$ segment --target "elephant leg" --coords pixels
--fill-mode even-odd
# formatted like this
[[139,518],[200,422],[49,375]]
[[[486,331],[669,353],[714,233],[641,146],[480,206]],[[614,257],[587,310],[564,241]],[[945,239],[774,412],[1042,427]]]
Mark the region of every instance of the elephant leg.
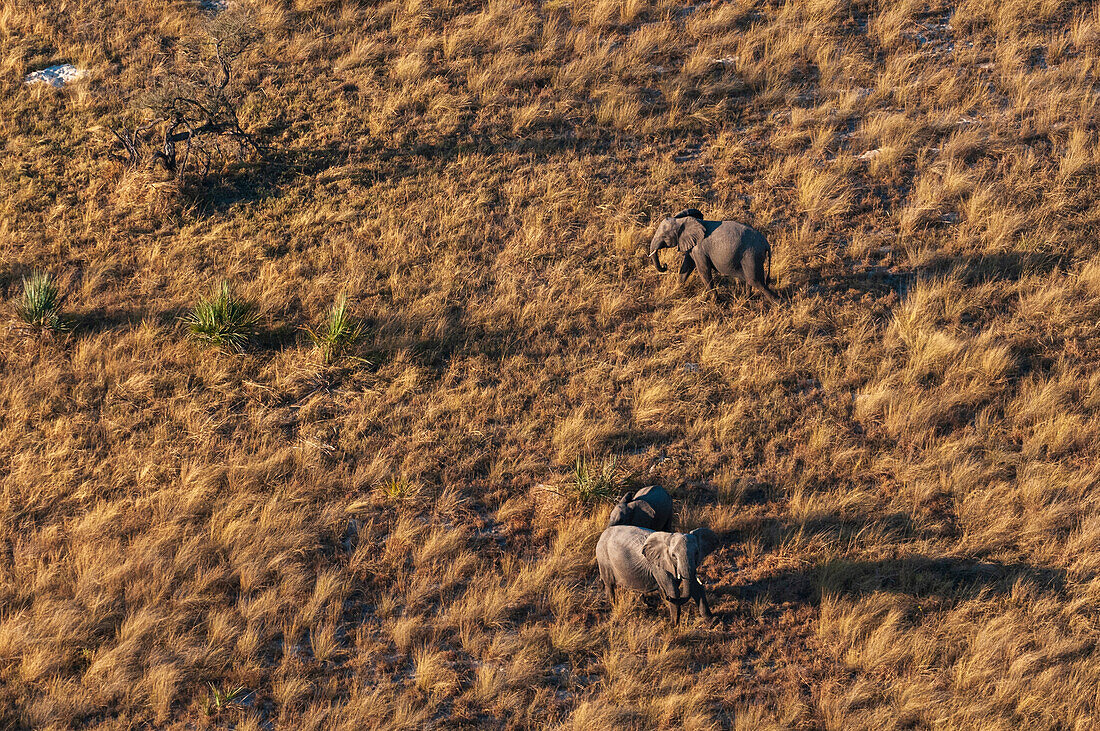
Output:
[[710,263],[704,259],[704,262],[696,262],[698,274],[704,285],[706,291],[711,295],[716,297],[716,295]]
[[749,286],[762,294],[767,300],[773,304],[778,304],[780,301],[779,297],[767,286],[765,276],[763,259],[759,257],[746,256],[743,261],[742,270],[744,280]]
[[600,564],[599,568],[599,572],[601,580],[604,586],[609,605],[613,605],[615,591],[613,573],[607,568]]
[[680,268],[679,275],[680,286],[685,285],[690,275],[696,266],[694,261],[690,255],[684,255]]
[[736,271],[735,279],[737,279],[739,291],[743,293],[750,293],[752,290],[752,280],[746,279],[741,271]]
[[777,294],[766,285],[761,282],[753,282],[752,287],[758,291],[772,304],[779,304],[781,301]]
[[711,619],[713,615],[711,612],[704,588],[700,585],[698,588],[697,607],[701,616],[707,619]]

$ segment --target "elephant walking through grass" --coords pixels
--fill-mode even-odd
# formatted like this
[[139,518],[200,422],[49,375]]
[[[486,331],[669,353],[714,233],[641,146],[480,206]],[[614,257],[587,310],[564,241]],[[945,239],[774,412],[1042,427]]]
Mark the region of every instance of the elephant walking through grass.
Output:
[[685,283],[692,271],[697,271],[707,290],[714,292],[714,273],[739,279],[774,303],[779,303],[779,297],[770,287],[770,270],[771,248],[764,236],[754,228],[734,221],[706,221],[697,209],[689,209],[674,216],[663,219],[658,226],[649,248],[649,255],[653,260],[658,271],[664,272],[668,270],[660,261],[660,249],[675,248],[683,254],[680,270],[681,283]]
[[637,592],[659,591],[668,608],[671,620],[678,624],[680,620],[681,605],[690,600],[697,604],[700,615],[708,619],[712,616],[704,589],[698,580],[696,572],[701,562],[716,547],[717,537],[710,529],[701,528],[685,534],[650,530],[634,526],[619,525],[606,528],[597,543],[596,554],[600,574],[609,602],[613,601],[616,587],[621,587]]

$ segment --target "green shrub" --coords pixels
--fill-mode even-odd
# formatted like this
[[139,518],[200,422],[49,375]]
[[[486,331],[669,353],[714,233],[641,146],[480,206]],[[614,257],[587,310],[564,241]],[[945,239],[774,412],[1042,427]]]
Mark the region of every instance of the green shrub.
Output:
[[232,291],[228,283],[223,282],[217,294],[212,299],[201,299],[191,312],[183,318],[189,329],[190,336],[200,342],[238,352],[242,352],[255,334],[258,317],[254,303],[238,298]]

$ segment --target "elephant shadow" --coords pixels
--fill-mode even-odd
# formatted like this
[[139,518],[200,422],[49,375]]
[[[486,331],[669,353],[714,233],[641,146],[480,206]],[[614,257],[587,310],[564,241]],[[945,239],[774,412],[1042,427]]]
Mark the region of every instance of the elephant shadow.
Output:
[[865,597],[882,592],[907,595],[916,599],[933,598],[954,602],[975,598],[980,595],[1006,596],[1020,583],[1028,584],[1042,592],[1061,594],[1065,589],[1066,572],[1059,568],[1033,566],[1025,563],[1005,563],[965,558],[911,556],[871,561],[834,559],[804,568],[779,571],[745,584],[724,587],[716,592],[738,600],[751,602],[763,596],[774,602],[819,605],[823,596]]
[[1059,270],[1064,270],[1071,262],[1069,255],[1038,251],[1007,251],[985,254],[968,254],[936,257],[921,267],[920,272],[924,276],[954,275],[967,284],[974,285],[992,281],[1017,281],[1030,275],[1047,275]]
[[1014,282],[1031,275],[1048,275],[1056,271],[1063,271],[1072,263],[1069,255],[1046,252],[1022,251],[1007,251],[983,254],[938,255],[911,269],[901,269],[872,266],[868,270],[826,274],[817,269],[804,269],[791,272],[782,289],[788,297],[793,293],[814,294],[829,298],[844,296],[859,298],[866,296],[878,298],[894,293],[901,298],[917,282],[938,277],[951,276],[968,285],[978,285],[992,281]]
[[[373,185],[384,180],[390,182],[415,176],[427,168],[440,170],[460,157],[471,154],[493,155],[502,152],[517,154],[544,156],[581,151],[603,151],[608,143],[600,138],[579,137],[570,130],[548,129],[516,139],[504,125],[487,132],[470,133],[438,143],[405,144],[394,147],[375,145],[364,151],[345,145],[296,149],[273,147],[266,149],[261,156],[236,162],[222,169],[189,179],[181,190],[200,218],[223,214],[235,205],[262,202],[280,197],[288,186],[294,185],[304,176],[321,176],[326,183],[340,182],[361,185]],[[273,136],[282,129],[276,125],[265,131]]]
[[[755,539],[764,551],[782,546],[796,535],[824,539],[832,542],[847,543],[872,530],[878,535],[898,541],[912,539],[929,540],[947,538],[955,535],[955,527],[949,516],[940,516],[941,520],[919,523],[905,512],[892,512],[873,517],[859,518],[829,514],[821,514],[795,522],[785,521],[775,518],[760,518],[743,528],[726,531],[720,536],[722,545],[739,545],[750,539]],[[775,496],[761,488],[756,488],[750,492],[746,492],[740,501],[740,505],[765,504]]]
[[347,166],[353,157],[349,149],[337,147],[319,147],[293,150],[277,148],[268,149],[260,156],[235,162],[222,169],[186,177],[181,188],[182,195],[193,205],[196,216],[205,217],[224,214],[235,205],[263,202],[280,196],[288,185],[292,185],[303,176],[314,176]]
[[[823,596],[861,597],[883,592],[907,595],[916,598],[936,598],[948,601],[962,601],[982,594],[1007,595],[1019,581],[1045,592],[1062,593],[1067,576],[1062,569],[963,557],[929,557],[920,555],[878,560],[831,559],[795,569],[780,570],[745,582],[724,582],[714,589],[715,595],[749,603],[762,598],[773,602],[818,605]],[[906,513],[896,512],[862,519],[832,515],[821,515],[793,524],[772,518],[764,518],[742,529],[727,531],[719,538],[724,546],[739,546],[752,537],[765,553],[785,545],[796,533],[805,538],[824,538],[830,543],[843,545],[871,531],[890,542],[903,542],[915,539],[933,541],[949,538],[957,532],[950,519],[919,523]]]

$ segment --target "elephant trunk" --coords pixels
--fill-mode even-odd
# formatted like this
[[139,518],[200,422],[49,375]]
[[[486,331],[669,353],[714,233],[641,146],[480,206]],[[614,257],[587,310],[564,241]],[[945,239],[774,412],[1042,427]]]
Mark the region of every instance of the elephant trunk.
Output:
[[661,263],[659,254],[660,248],[660,241],[656,241],[651,244],[649,255],[653,260],[656,267],[657,271],[662,273],[667,271],[667,267]]
[[676,565],[677,579],[683,581],[688,582],[689,586],[694,576],[694,567],[690,563],[686,555],[675,556],[674,560]]

